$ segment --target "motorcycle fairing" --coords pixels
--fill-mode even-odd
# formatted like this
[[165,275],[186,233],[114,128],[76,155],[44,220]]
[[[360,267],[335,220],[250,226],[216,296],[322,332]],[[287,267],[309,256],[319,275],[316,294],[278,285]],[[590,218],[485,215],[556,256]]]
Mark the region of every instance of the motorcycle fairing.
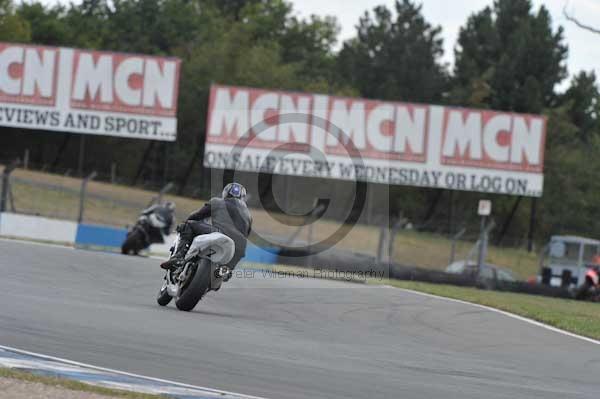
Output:
[[162,229],[166,227],[166,221],[159,215],[155,213],[153,213],[148,216],[147,217],[149,221],[150,224],[154,227],[160,229]]
[[206,234],[195,237],[185,257],[186,262],[197,255],[203,253],[209,248],[213,251],[209,255],[213,263],[222,264],[227,264],[233,258],[235,251],[235,245],[232,239],[223,234],[215,231],[214,233]]

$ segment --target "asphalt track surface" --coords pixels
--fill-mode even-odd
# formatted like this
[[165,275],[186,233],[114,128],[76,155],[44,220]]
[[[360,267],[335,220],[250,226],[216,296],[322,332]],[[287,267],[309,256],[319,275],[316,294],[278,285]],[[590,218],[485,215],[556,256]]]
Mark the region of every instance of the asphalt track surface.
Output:
[[155,295],[162,277],[156,260],[16,242],[0,241],[0,344],[95,365],[207,387],[272,398],[570,398],[597,398],[600,391],[600,346],[554,332],[487,310],[390,288],[309,279],[273,278],[256,271],[252,277],[234,279],[219,292],[209,294],[192,313],[178,312],[172,305],[162,309],[155,304]]

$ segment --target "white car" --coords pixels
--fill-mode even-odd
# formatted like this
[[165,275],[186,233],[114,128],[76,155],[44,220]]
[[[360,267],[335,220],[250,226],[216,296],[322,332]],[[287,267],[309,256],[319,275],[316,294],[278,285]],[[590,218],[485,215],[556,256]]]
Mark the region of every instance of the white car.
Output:
[[[517,281],[518,279],[511,271],[488,263],[482,265],[480,273],[480,277],[487,279],[491,279],[500,281],[513,282]],[[478,269],[477,262],[471,261],[466,261],[458,261],[451,264],[446,268],[446,273],[459,274],[466,274],[473,275],[477,274]]]

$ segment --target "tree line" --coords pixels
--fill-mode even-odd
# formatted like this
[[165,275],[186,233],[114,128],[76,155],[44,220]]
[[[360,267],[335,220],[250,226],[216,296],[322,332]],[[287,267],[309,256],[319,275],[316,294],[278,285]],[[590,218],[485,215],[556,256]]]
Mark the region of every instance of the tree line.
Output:
[[[86,136],[85,170],[107,171],[116,163],[119,175],[130,184],[176,182],[186,194],[199,194],[198,188],[207,187],[201,165],[209,84],[216,83],[366,97],[376,99],[456,105],[496,110],[546,114],[549,119],[546,149],[545,195],[531,208],[518,198],[494,197],[498,241],[505,236],[515,237],[517,243],[528,234],[531,210],[536,210],[536,237],[541,240],[554,233],[575,233],[600,237],[598,170],[600,143],[600,95],[594,71],[576,71],[565,92],[557,89],[569,76],[566,65],[568,48],[562,27],[553,28],[550,12],[543,6],[535,8],[530,0],[496,0],[486,8],[472,12],[461,28],[455,48],[455,65],[444,64],[442,28],[425,19],[421,5],[415,0],[397,0],[392,7],[378,6],[364,12],[357,23],[354,37],[339,44],[340,27],[334,16],[299,17],[290,2],[281,0],[84,0],[78,4],[46,6],[37,1],[16,3],[11,0],[0,0],[0,41],[31,43],[174,56],[182,59],[178,116],[178,139],[176,143],[148,143],[105,137]],[[473,207],[480,194],[391,187],[390,206],[424,228],[437,231],[457,230],[454,220],[473,221]],[[53,170],[76,169],[80,143],[74,135],[2,129],[2,160],[21,155],[28,147],[32,163]]]

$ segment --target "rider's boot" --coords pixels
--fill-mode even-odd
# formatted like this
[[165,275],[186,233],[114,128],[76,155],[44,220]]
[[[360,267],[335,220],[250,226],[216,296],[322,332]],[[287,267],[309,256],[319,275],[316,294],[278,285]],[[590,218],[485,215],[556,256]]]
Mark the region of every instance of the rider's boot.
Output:
[[195,236],[194,232],[190,225],[186,221],[177,226],[176,230],[179,235],[179,242],[175,252],[169,259],[161,264],[161,268],[167,270],[174,270],[181,266],[183,266],[184,262],[184,258]]
[[159,266],[163,269],[168,270],[174,270],[183,265],[185,255],[189,249],[190,245],[189,241],[184,241],[181,237],[176,252],[166,261]]

